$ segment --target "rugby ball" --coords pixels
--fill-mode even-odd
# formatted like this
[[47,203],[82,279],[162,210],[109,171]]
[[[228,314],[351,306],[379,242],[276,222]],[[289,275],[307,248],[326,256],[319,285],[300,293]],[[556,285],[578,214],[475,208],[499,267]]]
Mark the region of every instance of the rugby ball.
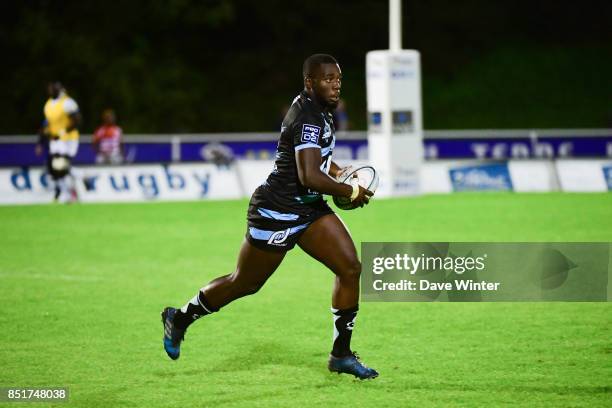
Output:
[[[351,178],[357,177],[359,185],[373,192],[374,193],[378,187],[379,181],[378,175],[376,171],[372,166],[366,165],[354,169],[345,174],[343,174],[339,182],[351,185]],[[350,198],[346,197],[338,197],[334,196],[333,199],[334,204],[339,208],[343,210],[351,210],[357,208],[356,204],[350,201]]]

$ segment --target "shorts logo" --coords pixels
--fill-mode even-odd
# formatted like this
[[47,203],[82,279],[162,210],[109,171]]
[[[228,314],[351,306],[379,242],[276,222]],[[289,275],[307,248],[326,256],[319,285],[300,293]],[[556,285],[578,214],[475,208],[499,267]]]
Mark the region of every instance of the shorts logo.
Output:
[[322,129],[318,126],[307,124],[303,124],[301,140],[302,142],[318,144],[319,136]]
[[286,244],[285,242],[289,236],[289,235],[291,228],[288,228],[288,229],[280,231],[274,232],[270,237],[268,241],[268,244],[281,246],[285,246]]

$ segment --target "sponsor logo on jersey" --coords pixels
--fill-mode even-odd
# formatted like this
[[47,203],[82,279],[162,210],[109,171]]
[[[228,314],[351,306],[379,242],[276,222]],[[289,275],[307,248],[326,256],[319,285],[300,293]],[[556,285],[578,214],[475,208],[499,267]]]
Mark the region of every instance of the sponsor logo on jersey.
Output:
[[305,143],[313,143],[318,144],[319,136],[320,136],[321,128],[317,126],[309,124],[303,124],[302,131],[301,141]]

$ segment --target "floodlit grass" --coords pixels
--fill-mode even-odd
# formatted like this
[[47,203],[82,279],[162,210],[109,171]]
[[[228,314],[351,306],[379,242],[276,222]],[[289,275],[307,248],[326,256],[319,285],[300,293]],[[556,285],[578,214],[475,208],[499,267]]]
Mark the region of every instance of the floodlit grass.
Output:
[[[609,303],[362,303],[352,343],[367,364],[380,371],[380,378],[365,382],[327,372],[326,365],[332,334],[330,307],[332,273],[296,248],[257,295],[242,299],[199,321],[188,331],[180,360],[171,362],[162,349],[160,311],[165,305],[183,305],[207,280],[231,272],[245,231],[246,201],[97,205],[0,207],[0,326],[3,338],[0,354],[0,386],[69,386],[70,403],[58,406],[90,407],[359,406],[368,407],[397,406],[610,406],[612,377],[612,309]],[[375,201],[363,210],[342,213],[357,244],[362,241],[612,241],[612,194],[459,194]]]

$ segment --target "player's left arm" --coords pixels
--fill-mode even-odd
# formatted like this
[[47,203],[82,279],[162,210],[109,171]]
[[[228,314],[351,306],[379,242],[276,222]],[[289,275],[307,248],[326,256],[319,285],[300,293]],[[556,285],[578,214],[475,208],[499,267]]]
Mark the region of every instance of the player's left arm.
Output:
[[70,132],[76,129],[78,130],[80,128],[82,121],[82,117],[78,106],[76,102],[73,98],[68,97],[64,103],[64,110],[68,115],[70,120],[68,125],[65,131]]
[[123,131],[121,127],[117,127],[117,129],[119,133],[119,148],[121,155],[125,155],[125,148],[123,138]]
[[[331,162],[331,163],[329,171],[329,175],[333,178],[339,181],[340,181],[343,175],[350,173],[353,169],[354,168],[350,165],[344,166],[345,167],[340,167],[336,162],[332,161]],[[353,177],[357,177],[356,173]]]
[[329,174],[332,177],[336,179],[337,177],[337,176],[342,169],[332,160],[330,165]]
[[71,132],[72,130],[79,129],[81,125],[82,121],[82,117],[79,111],[77,111],[73,113],[69,114],[70,122],[66,129],[66,132]]

